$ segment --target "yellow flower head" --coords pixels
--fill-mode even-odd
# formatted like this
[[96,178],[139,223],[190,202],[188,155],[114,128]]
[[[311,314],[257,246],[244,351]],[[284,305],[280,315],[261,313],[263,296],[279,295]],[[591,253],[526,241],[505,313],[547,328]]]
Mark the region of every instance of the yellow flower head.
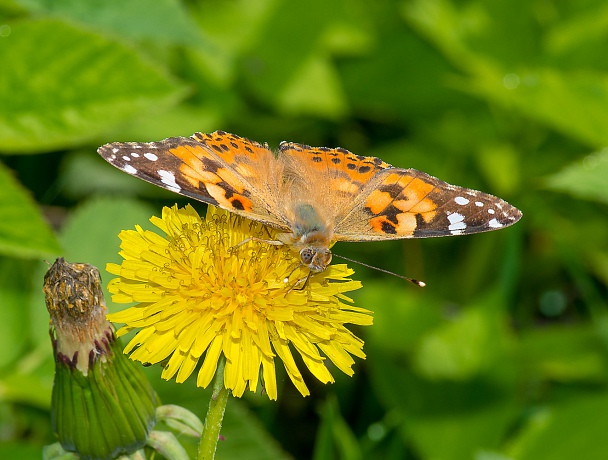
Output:
[[162,218],[152,217],[151,222],[165,233],[165,237],[139,228],[120,232],[122,265],[108,264],[107,271],[118,276],[108,284],[114,302],[138,304],[121,312],[107,315],[111,321],[126,324],[117,332],[120,336],[134,329],[139,330],[124,350],[133,359],[152,364],[169,359],[161,377],[182,383],[190,376],[201,359],[202,363],[197,380],[198,386],[205,387],[212,381],[221,355],[225,355],[224,385],[236,396],[241,396],[247,388],[256,392],[260,373],[269,399],[277,399],[275,355],[281,359],[291,380],[303,395],[310,394],[292,354],[294,348],[313,375],[323,383],[334,382],[326,364],[328,359],[342,372],[352,376],[353,355],[364,359],[363,342],[346,328],[344,324],[371,325],[371,312],[354,306],[344,293],[361,287],[360,282],[348,279],[354,272],[345,265],[334,265],[302,282],[310,273],[288,249],[249,239],[253,237],[266,240],[275,239],[274,230],[210,206],[204,222],[191,206],[163,208]]

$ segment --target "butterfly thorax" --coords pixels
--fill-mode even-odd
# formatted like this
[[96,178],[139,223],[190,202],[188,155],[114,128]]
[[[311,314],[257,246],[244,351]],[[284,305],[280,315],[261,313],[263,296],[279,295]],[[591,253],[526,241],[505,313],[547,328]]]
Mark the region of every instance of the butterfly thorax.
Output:
[[289,214],[290,225],[292,232],[277,235],[278,239],[291,247],[293,251],[298,253],[302,263],[307,266],[312,272],[323,272],[331,262],[332,255],[329,248],[331,241],[331,229],[325,219],[323,219],[318,211],[313,205],[306,203],[298,203],[291,208]]

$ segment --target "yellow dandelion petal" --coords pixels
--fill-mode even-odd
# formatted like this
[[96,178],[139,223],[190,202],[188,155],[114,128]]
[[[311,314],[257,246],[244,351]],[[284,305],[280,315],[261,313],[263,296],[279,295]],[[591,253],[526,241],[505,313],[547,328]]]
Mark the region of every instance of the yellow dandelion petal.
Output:
[[353,356],[364,358],[363,342],[347,329],[347,324],[368,325],[372,323],[371,311],[353,306],[346,293],[361,287],[360,282],[351,280],[352,270],[343,264],[330,266],[326,271],[311,276],[288,248],[251,240],[274,238],[274,230],[210,206],[204,221],[190,205],[163,209],[162,218],[154,217],[150,220],[164,235],[139,228],[120,232],[122,264],[108,264],[107,270],[116,277],[107,285],[116,303],[137,303],[124,311],[108,315],[110,321],[124,323],[118,334],[123,335],[132,330],[139,330],[124,350],[134,359],[151,364],[167,360],[161,377],[183,383],[199,366],[196,384],[205,388],[212,381],[221,357],[225,357],[224,384],[237,397],[247,390],[256,391],[261,382],[269,399],[277,399],[278,393],[275,359],[281,360],[291,381],[304,396],[310,394],[293,354],[294,350],[315,378],[324,383],[334,382],[327,363],[352,376]]
[[147,328],[139,331],[131,341],[126,345],[124,349],[124,353],[129,353],[137,347],[153,336],[154,332],[155,332],[153,328]]
[[262,372],[264,383],[265,390],[271,400],[276,400],[278,391],[277,387],[275,363],[273,358],[265,356],[262,356]]
[[[320,343],[319,347],[336,366],[344,373],[348,375],[353,375],[352,366],[354,364],[354,360],[352,358],[344,349],[339,343],[335,342],[331,342],[328,344],[324,343]],[[365,358],[365,355],[362,355],[361,358]]]
[[211,343],[209,348],[207,349],[204,360],[198,375],[197,381],[197,385],[206,388],[212,380],[216,370],[218,360],[222,351],[222,344],[223,340],[222,336],[216,336]]
[[176,377],[176,383],[183,383],[194,371],[198,363],[198,358],[194,358],[192,355],[188,354],[183,360],[181,367],[180,367]]

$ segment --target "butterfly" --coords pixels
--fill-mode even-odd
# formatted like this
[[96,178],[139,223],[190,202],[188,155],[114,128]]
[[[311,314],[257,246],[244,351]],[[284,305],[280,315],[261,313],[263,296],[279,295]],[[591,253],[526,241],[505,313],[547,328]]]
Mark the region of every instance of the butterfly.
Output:
[[337,241],[370,241],[462,235],[504,228],[517,222],[522,216],[521,211],[499,198],[486,193],[449,184],[419,170],[394,167],[377,158],[356,155],[343,148],[314,147],[290,142],[282,142],[276,155],[265,145],[221,130],[209,134],[197,133],[188,138],[174,137],[157,142],[142,143],[132,142],[106,144],[97,151],[108,162],[124,172],[187,197],[217,206],[241,216],[260,222],[278,231],[275,244],[287,245],[300,256],[301,263],[315,273],[325,270],[333,258],[330,248]]

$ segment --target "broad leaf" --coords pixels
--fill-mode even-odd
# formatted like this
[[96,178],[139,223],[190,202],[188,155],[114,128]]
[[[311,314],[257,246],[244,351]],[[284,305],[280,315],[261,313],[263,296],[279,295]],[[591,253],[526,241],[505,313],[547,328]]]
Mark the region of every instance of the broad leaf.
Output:
[[203,43],[202,37],[196,25],[189,17],[187,12],[178,0],[156,0],[152,2],[145,0],[114,0],[92,1],[68,0],[57,1],[53,0],[16,0],[18,4],[36,13],[65,18],[130,38],[196,45]]
[[115,41],[57,20],[23,21],[11,26],[11,34],[0,41],[0,60],[3,64],[0,80],[0,150],[7,153],[22,153],[46,151],[76,145],[94,137],[111,126],[150,111],[160,111],[178,100],[182,93],[182,87],[169,78],[164,71],[129,48]]
[[581,161],[570,164],[560,171],[547,178],[546,183],[549,188],[567,193],[578,198],[608,203],[608,149],[603,150],[589,155]]
[[59,254],[61,249],[49,225],[44,221],[36,204],[29,194],[15,179],[7,168],[0,163],[0,217],[0,254],[10,255],[25,258],[43,258]]

